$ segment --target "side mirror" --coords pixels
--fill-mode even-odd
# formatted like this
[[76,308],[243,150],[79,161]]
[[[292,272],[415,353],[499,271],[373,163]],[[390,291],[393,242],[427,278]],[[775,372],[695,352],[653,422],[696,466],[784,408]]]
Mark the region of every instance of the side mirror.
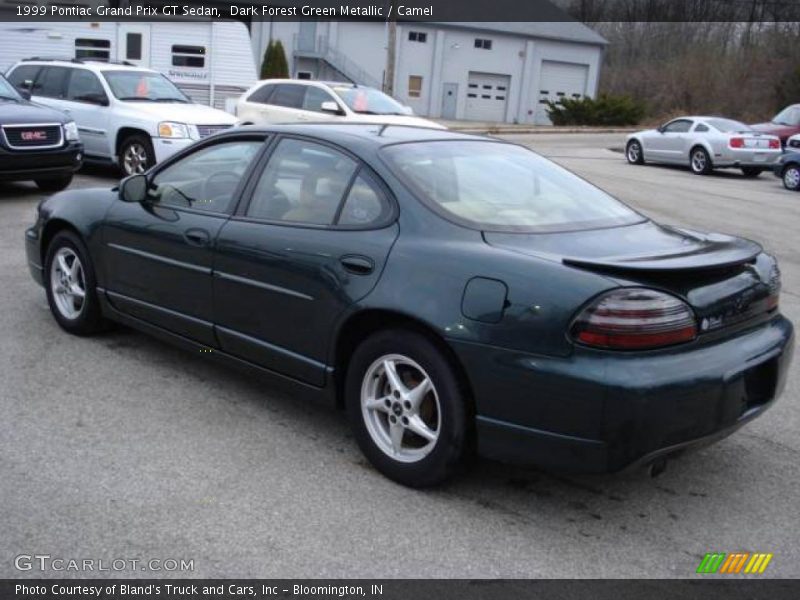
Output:
[[332,101],[325,101],[321,103],[320,107],[323,112],[332,113],[338,115],[344,114],[343,112],[336,102]]
[[126,202],[139,203],[143,202],[147,198],[148,182],[147,177],[143,174],[136,174],[126,178],[121,182],[119,194],[121,200]]
[[105,94],[99,93],[88,93],[86,94],[75,97],[75,100],[97,105],[102,106],[109,106],[109,101]]
[[32,96],[30,89],[22,87],[18,87],[17,91],[24,100],[30,101]]
[[665,126],[661,125],[663,126],[658,127],[657,130],[659,133],[663,134],[665,131]]

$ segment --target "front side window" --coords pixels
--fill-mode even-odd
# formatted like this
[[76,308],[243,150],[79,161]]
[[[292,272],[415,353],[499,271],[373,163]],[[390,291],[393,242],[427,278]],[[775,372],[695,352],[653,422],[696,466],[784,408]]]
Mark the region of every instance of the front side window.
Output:
[[421,76],[409,75],[408,92],[408,96],[412,98],[419,98],[421,95],[423,78]]
[[106,101],[107,99],[105,92],[99,80],[95,74],[90,71],[82,69],[75,69],[71,75],[67,89],[67,99],[72,101],[94,103],[98,104]]
[[339,97],[353,112],[361,114],[374,114],[395,115],[408,114],[402,105],[389,96],[378,90],[373,88],[358,86],[341,86],[333,85],[332,88]]
[[110,60],[110,51],[111,45],[109,40],[105,39],[83,38],[77,38],[75,41],[75,58],[80,59],[91,59],[105,61]]
[[180,45],[172,45],[172,66],[184,67],[203,68],[205,65],[205,59],[206,49],[202,46]]
[[168,79],[161,74],[149,71],[123,70],[109,70],[103,72],[103,76],[106,80],[112,92],[117,99],[124,101],[142,101],[190,103],[189,99]]
[[234,199],[234,193],[256,154],[263,145],[262,141],[252,140],[232,141],[203,148],[158,172],[150,183],[149,200],[154,204],[180,208],[187,208],[224,214],[230,210]]
[[306,89],[306,91],[302,108],[307,111],[322,112],[322,103],[327,102],[335,102],[334,98],[324,90],[316,87],[311,86]]
[[329,226],[335,224],[340,205],[358,166],[355,161],[342,153],[323,145],[302,140],[286,139],[281,141],[273,153],[257,185],[247,211],[248,217],[298,224]]
[[622,225],[644,221],[643,217],[609,195],[561,167],[520,146],[495,142],[471,141],[438,141],[400,144],[386,147],[382,152],[392,169],[415,193],[420,199],[443,217],[477,229],[495,231],[565,231]]
[[13,71],[7,78],[11,85],[19,89],[25,89],[32,90],[35,81],[42,67],[38,65],[22,65],[13,70]]
[[683,133],[688,132],[692,125],[692,121],[686,120],[677,120],[671,122],[664,127],[663,131],[666,133]]

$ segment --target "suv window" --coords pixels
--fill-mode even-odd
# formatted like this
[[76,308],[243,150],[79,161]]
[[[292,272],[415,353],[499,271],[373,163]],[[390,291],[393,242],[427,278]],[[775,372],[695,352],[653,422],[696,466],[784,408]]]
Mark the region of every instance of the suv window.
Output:
[[300,85],[292,84],[277,84],[276,87],[277,88],[270,98],[268,103],[274,105],[292,108],[300,108],[303,103],[305,92],[305,87]]
[[6,78],[15,88],[26,89],[25,81],[30,82],[30,86],[26,86],[31,89],[42,67],[38,65],[22,65],[13,70],[13,72]]
[[71,69],[64,67],[43,67],[41,72],[34,85],[32,94],[50,98],[63,99],[66,93],[66,85]]
[[151,182],[151,189],[148,193],[151,201],[155,204],[221,213],[228,212],[233,199],[233,195],[241,179],[258,151],[263,145],[263,141],[249,140],[239,140],[216,144],[199,150],[158,172]]
[[97,76],[90,71],[83,69],[75,69],[70,78],[67,90],[67,99],[72,101],[98,103],[107,99],[105,92]]
[[322,225],[333,225],[341,203],[358,165],[355,161],[343,154],[326,146],[312,142],[290,139],[281,141],[271,156],[254,192],[246,215],[251,217],[299,224]]
[[692,125],[692,121],[683,119],[680,120],[672,121],[664,127],[664,132],[669,133],[679,133],[688,132]]
[[321,106],[323,102],[335,102],[334,98],[326,91],[317,87],[309,86],[306,90],[304,101],[302,107],[304,110],[318,112],[323,112]]
[[267,84],[262,86],[253,92],[248,98],[248,102],[264,103],[264,104],[268,103],[270,97],[273,93],[277,86],[273,84]]

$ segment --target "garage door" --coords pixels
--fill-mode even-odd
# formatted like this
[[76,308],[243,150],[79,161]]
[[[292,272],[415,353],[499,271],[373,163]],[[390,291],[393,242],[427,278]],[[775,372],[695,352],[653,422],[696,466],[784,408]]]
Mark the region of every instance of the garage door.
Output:
[[504,122],[506,118],[506,111],[507,101],[510,84],[510,76],[506,75],[474,72],[469,72],[465,113],[465,119],[472,120],[495,122]]
[[586,94],[589,66],[585,64],[581,64],[552,61],[543,61],[539,81],[539,101],[537,105],[536,124],[550,124],[546,109],[545,101],[549,100],[556,102],[565,97],[572,98],[578,98]]

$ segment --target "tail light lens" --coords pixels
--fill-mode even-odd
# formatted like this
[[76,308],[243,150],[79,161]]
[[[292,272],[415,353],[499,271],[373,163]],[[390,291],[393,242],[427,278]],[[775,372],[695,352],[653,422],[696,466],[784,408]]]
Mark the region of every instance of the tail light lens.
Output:
[[697,334],[696,318],[690,307],[680,299],[659,291],[641,288],[623,288],[602,295],[580,313],[573,322],[571,333],[575,341],[592,347],[622,350],[649,349],[673,345],[693,340]]
[[733,148],[740,148],[744,147],[744,139],[740,137],[734,137],[730,139],[730,146]]
[[769,141],[769,148],[772,149],[778,149],[782,146],[779,139],[772,139],[770,140]]

